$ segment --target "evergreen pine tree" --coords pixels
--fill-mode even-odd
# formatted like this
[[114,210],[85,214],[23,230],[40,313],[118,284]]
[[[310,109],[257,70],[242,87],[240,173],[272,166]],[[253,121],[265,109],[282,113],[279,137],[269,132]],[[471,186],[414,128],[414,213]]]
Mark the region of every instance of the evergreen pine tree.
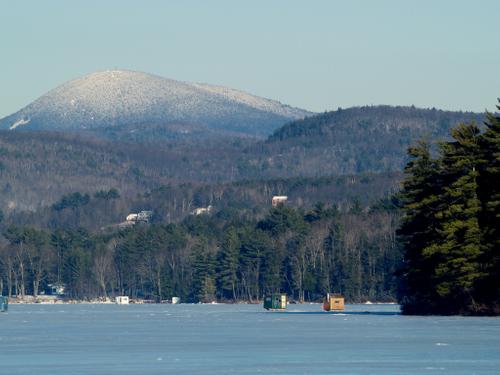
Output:
[[439,210],[434,214],[439,221],[438,240],[430,243],[423,249],[423,256],[434,256],[438,258],[439,262],[432,276],[436,284],[436,291],[439,297],[438,302],[438,312],[454,314],[475,312],[478,308],[475,298],[475,288],[478,282],[484,275],[480,262],[482,251],[481,243],[482,239],[478,219],[481,208],[478,196],[478,166],[480,162],[479,141],[480,129],[474,124],[462,124],[452,130],[453,142],[444,142],[440,144],[442,169],[441,174],[444,185],[440,199]]
[[[479,168],[479,197],[481,201],[482,211],[479,220],[483,235],[484,251],[483,261],[485,265],[485,269],[488,274],[481,283],[480,298],[482,303],[486,306],[486,313],[496,314],[500,314],[500,182],[500,116],[487,113],[486,131],[480,136],[480,142],[482,154],[482,162]],[[500,110],[500,106],[496,107]]]
[[223,296],[235,300],[237,299],[236,291],[236,287],[238,280],[237,271],[238,273],[238,264],[240,245],[238,234],[235,229],[231,227],[226,233],[218,254],[218,263],[217,267],[218,283],[219,288],[222,292]]
[[429,143],[425,141],[420,141],[414,146],[409,148],[408,153],[411,158],[404,169],[408,176],[403,183],[403,190],[400,195],[403,205],[403,217],[401,226],[397,233],[405,249],[403,264],[400,274],[399,297],[403,313],[412,314],[422,314],[434,309],[435,302],[437,298],[436,289],[431,277],[440,259],[434,254],[424,254],[423,250],[427,245],[435,242],[438,235],[437,229],[438,223],[435,213],[439,204],[439,198],[441,191],[441,180],[439,174],[439,163],[431,157]]
[[191,255],[192,272],[193,272],[191,292],[192,290],[192,299],[196,302],[212,302],[215,298],[214,268],[215,266],[214,258],[207,250],[207,246],[206,241],[202,240],[193,247],[193,251]]

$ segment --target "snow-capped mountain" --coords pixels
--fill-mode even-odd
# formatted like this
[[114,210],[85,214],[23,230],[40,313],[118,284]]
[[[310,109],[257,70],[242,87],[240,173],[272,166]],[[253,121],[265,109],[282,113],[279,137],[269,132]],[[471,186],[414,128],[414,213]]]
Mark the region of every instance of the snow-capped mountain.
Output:
[[309,112],[282,104],[276,101],[262,98],[240,91],[229,88],[198,83],[182,82],[144,73],[124,70],[111,70],[93,73],[68,82],[50,91],[19,111],[0,120],[0,129],[21,130],[48,130],[67,131],[88,130],[97,131],[104,128],[117,128],[140,124],[140,126],[174,124],[182,124],[200,126],[209,130],[217,130],[256,135],[267,135],[288,121],[305,117]]

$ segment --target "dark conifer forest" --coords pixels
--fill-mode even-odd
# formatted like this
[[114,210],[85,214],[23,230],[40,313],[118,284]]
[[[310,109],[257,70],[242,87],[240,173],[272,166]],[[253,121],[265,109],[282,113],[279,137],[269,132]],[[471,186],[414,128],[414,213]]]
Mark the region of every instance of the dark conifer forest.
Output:
[[412,159],[405,168],[407,175],[401,192],[403,217],[399,233],[404,252],[404,265],[401,271],[400,299],[404,313],[412,314],[500,314],[500,252],[499,232],[500,224],[499,182],[500,178],[500,117],[489,114],[485,130],[481,131],[475,123],[460,124],[451,131],[452,141],[439,143],[439,153],[433,157],[428,142],[421,141],[408,150]]

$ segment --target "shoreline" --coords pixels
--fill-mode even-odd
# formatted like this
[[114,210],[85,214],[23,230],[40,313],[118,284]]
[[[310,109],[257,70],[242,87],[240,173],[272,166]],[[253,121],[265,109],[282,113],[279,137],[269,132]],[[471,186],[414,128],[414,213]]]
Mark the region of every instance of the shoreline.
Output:
[[[114,305],[120,305],[113,299],[100,299],[82,300],[58,298],[53,298],[53,296],[36,297],[30,296],[25,296],[23,300],[16,297],[9,297],[9,305],[21,305],[25,304],[34,305],[62,305],[91,304]],[[256,301],[252,302],[246,301],[226,302],[228,301],[196,302],[183,302],[173,303],[169,300],[166,300],[159,302],[149,300],[135,299],[130,299],[128,304],[135,304],[139,305],[146,304],[171,305],[184,304],[197,305],[195,304],[206,305],[259,305],[263,303],[262,301]],[[367,301],[365,302],[351,302],[345,304],[354,305],[397,305],[397,302],[377,302]],[[299,305],[322,305],[322,302],[290,302],[288,306]]]

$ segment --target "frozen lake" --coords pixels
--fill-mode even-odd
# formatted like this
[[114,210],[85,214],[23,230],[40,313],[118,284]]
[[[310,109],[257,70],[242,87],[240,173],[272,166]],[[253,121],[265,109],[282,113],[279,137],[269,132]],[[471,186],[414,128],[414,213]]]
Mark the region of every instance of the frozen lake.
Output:
[[52,375],[175,374],[361,374],[500,374],[500,318],[432,317],[409,317],[397,315],[398,307],[393,305],[348,305],[346,312],[370,311],[374,314],[354,314],[336,315],[321,313],[321,305],[290,305],[287,313],[265,312],[260,305],[10,305],[9,312],[0,314],[0,374]]

